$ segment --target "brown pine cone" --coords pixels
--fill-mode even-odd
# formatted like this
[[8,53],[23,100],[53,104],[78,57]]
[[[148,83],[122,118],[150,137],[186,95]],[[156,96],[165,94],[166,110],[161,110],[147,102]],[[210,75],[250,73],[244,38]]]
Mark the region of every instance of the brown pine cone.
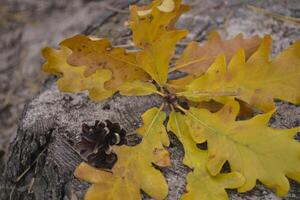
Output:
[[111,121],[107,120],[101,123],[97,120],[94,125],[90,126],[84,123],[82,126],[81,141],[75,145],[79,151],[82,157],[91,165],[98,168],[102,168],[111,169],[117,160],[117,156],[112,150],[112,145],[121,145],[126,144],[126,131],[120,127],[119,123],[112,123]]

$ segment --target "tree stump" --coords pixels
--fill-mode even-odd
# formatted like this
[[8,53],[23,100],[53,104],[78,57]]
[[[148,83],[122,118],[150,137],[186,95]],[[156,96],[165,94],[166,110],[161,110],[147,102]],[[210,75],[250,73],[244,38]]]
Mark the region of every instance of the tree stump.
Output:
[[[118,122],[128,133],[130,141],[134,144],[139,139],[134,130],[141,125],[141,114],[149,108],[157,105],[162,101],[161,97],[154,95],[139,97],[125,97],[118,94],[104,101],[96,103],[90,101],[86,93],[72,94],[63,93],[58,90],[55,83],[55,78],[50,78],[45,83],[38,94],[25,106],[24,111],[20,120],[16,137],[12,143],[7,157],[6,166],[0,185],[5,187],[1,188],[0,199],[31,200],[57,199],[70,200],[82,199],[89,184],[76,179],[72,173],[82,160],[72,145],[78,142],[82,123],[93,124],[95,120],[101,120],[109,119],[114,122]],[[230,37],[241,32],[248,36],[256,33],[261,35],[266,33],[273,35],[275,47],[273,53],[277,53],[292,42],[300,38],[299,26],[276,20],[249,10],[247,3],[252,2],[259,6],[279,11],[283,14],[289,14],[289,7],[293,4],[278,3],[281,1],[266,1],[258,3],[254,1],[232,1],[227,4],[220,0],[209,1],[191,0],[189,2],[194,6],[191,11],[183,16],[179,23],[179,27],[190,29],[191,31],[186,41],[193,39],[200,42],[205,39],[208,32],[219,29],[224,37]],[[174,135],[170,134],[171,144],[169,148],[172,160],[172,166],[162,170],[169,185],[169,191],[168,200],[178,199],[185,191],[186,182],[185,177],[189,169],[182,164],[183,148]],[[83,33],[106,37],[114,36],[113,44],[123,44],[128,41],[129,30],[122,25],[127,18],[126,14],[116,11],[104,23],[92,24]],[[290,128],[300,125],[300,107],[288,103],[277,101],[278,109],[270,122],[270,126],[281,128]],[[256,188],[247,193],[239,194],[235,191],[229,191],[230,199],[236,200],[241,199],[259,200],[280,199],[259,183]],[[300,199],[300,184],[291,181],[291,191],[285,199],[290,200]],[[143,199],[151,199],[147,195],[143,193]],[[300,5],[295,3],[295,7]]]

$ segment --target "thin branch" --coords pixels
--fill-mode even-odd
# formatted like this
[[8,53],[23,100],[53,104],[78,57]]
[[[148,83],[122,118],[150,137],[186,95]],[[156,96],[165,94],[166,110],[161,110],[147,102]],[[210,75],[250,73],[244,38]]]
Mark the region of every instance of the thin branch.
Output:
[[[210,91],[195,90],[191,93],[193,94],[197,94],[198,95],[214,97],[225,96],[238,96],[240,93],[240,91],[232,91],[226,92]],[[176,93],[176,95],[180,96],[184,96],[186,93],[190,93],[188,92],[178,92],[180,93]]]
[[129,12],[129,11],[121,9],[119,9],[115,7],[114,7],[111,5],[105,2],[102,2],[101,5],[101,7],[105,8],[114,12],[120,13],[123,14],[128,14]]
[[253,11],[258,12],[256,13],[261,13],[267,16],[269,16],[281,21],[294,24],[299,25],[300,25],[300,18],[298,18],[287,16],[272,12],[262,8],[257,7],[253,5],[248,4],[247,7]]
[[11,192],[10,193],[10,198],[8,199],[12,200],[12,197],[15,190],[16,186],[21,180],[31,169],[36,163],[42,154],[47,150],[48,146],[47,144],[44,148],[35,159],[27,169],[26,169],[17,177],[16,182]]

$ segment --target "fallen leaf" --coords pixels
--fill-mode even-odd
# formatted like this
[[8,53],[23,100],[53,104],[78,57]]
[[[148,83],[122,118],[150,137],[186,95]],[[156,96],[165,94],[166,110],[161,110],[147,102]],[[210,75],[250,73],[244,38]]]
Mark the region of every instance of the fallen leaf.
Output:
[[245,54],[243,50],[240,50],[236,53],[227,67],[224,55],[219,56],[205,74],[192,82],[187,86],[187,90],[180,94],[195,101],[199,101],[211,99],[215,99],[216,101],[225,102],[229,99],[237,98],[246,102],[255,107],[264,111],[268,111],[274,109],[274,104],[273,100],[275,98],[288,101],[296,104],[300,104],[300,86],[299,82],[300,78],[300,42],[297,42],[277,56],[273,60],[269,61],[269,56],[271,45],[271,38],[267,35],[263,40],[258,50],[245,62]]
[[184,12],[188,10],[186,5],[181,5],[181,0],[154,0],[150,5],[146,6],[139,7],[134,5],[130,7],[130,16],[129,25],[132,30],[133,34],[133,40],[136,47],[143,48],[153,44],[157,40],[168,31],[174,30],[174,26],[173,26],[175,22],[178,18],[178,14],[182,14]]
[[183,195],[181,199],[186,200],[228,200],[227,194],[225,190],[227,187],[233,189],[242,186],[245,181],[244,177],[240,173],[236,172],[226,173],[222,173],[215,176],[211,175],[206,168],[207,159],[207,152],[199,149],[196,144],[191,137],[190,131],[192,128],[185,123],[186,117],[180,113],[172,112],[168,124],[168,130],[173,132],[177,137],[183,145],[185,153],[184,160],[183,159],[184,164],[194,170],[187,175],[187,192]]
[[81,35],[77,35],[61,42],[61,45],[67,47],[72,50],[72,54],[68,58],[68,62],[70,65],[77,66],[83,65],[87,67],[85,72],[85,76],[89,76],[93,74],[97,69],[109,69],[112,73],[112,78],[104,85],[108,89],[115,89],[123,83],[138,80],[148,80],[149,78],[147,74],[142,70],[139,67],[136,61],[136,53],[127,53],[125,49],[119,48],[113,48],[108,40],[96,38],[92,39],[86,36]]
[[229,60],[235,54],[238,49],[244,49],[246,53],[246,58],[248,58],[254,52],[255,52],[259,45],[261,40],[258,36],[254,36],[248,39],[244,39],[242,34],[238,35],[232,39],[228,40],[223,40],[217,32],[212,32],[209,36],[207,43],[201,46],[196,42],[190,42],[178,60],[177,60],[175,65],[172,70],[179,70],[193,75],[198,76],[202,75],[209,67],[214,61],[219,54],[224,54],[227,60]]
[[87,67],[83,66],[74,67],[68,64],[66,59],[72,52],[71,50],[61,45],[61,50],[54,50],[50,48],[43,49],[43,55],[47,61],[43,66],[44,71],[61,77],[57,82],[58,87],[61,91],[68,92],[78,92],[88,90],[90,95],[91,99],[96,100],[101,100],[106,98],[112,95],[114,91],[104,89],[104,83],[111,79],[112,74],[110,70],[104,69],[97,69],[95,73],[88,77],[84,76],[84,73]]
[[176,44],[179,40],[183,38],[187,33],[186,31],[182,31],[176,30],[178,31],[170,31],[164,34],[156,41],[151,45],[150,45],[142,51],[137,54],[137,61],[139,66],[144,70],[162,87],[166,82],[169,69],[170,60],[175,50]]
[[257,179],[268,187],[276,191],[277,195],[282,196],[286,195],[289,189],[289,182],[287,177],[300,182],[300,143],[294,139],[294,135],[300,130],[300,127],[291,129],[276,129],[268,127],[268,123],[274,111],[264,114],[258,115],[251,119],[240,121],[235,121],[239,110],[239,105],[235,100],[225,105],[221,110],[216,113],[211,113],[204,109],[191,108],[185,113],[188,120],[196,124],[200,127],[197,132],[198,136],[192,138],[201,138],[201,142],[206,140],[208,145],[208,156],[207,167],[212,175],[218,175],[225,161],[229,162],[231,170],[239,172],[244,176],[246,180],[245,184],[238,189],[239,193],[251,190],[255,186]]

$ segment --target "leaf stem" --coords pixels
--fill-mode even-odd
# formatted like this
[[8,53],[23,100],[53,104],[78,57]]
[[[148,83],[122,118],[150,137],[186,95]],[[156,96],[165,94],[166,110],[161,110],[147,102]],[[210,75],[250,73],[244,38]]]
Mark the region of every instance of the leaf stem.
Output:
[[157,90],[156,90],[153,92],[163,97],[165,97],[165,94]]
[[169,73],[177,70],[192,64],[205,60],[210,58],[208,57],[204,57],[202,58],[193,60],[189,62],[181,64],[182,65],[178,65],[174,67],[169,70]]
[[253,11],[258,12],[256,13],[261,13],[267,16],[270,16],[278,20],[285,22],[287,22],[298,25],[300,24],[300,20],[299,18],[283,15],[273,12],[267,10],[259,7],[253,6],[255,5],[248,4],[247,7]]
[[143,140],[146,138],[150,131],[154,123],[159,115],[159,114],[162,110],[164,106],[164,103],[162,103],[158,111],[152,120],[149,126],[148,127],[146,132],[143,138]]
[[216,133],[216,130],[215,130],[205,123],[198,118],[192,113],[182,107],[178,104],[176,104],[176,108],[180,109],[182,111],[186,114],[187,114],[193,118],[198,122],[205,128],[213,132],[214,133]]
[[[175,107],[179,109],[186,114],[188,111],[182,107],[177,103],[176,102]],[[174,107],[173,106],[173,108],[174,108]]]
[[122,59],[123,58],[113,56],[109,54],[106,54],[106,56],[107,56],[114,60],[125,63],[125,64],[130,65],[137,67],[138,67],[140,66],[135,63],[133,63],[129,61]]
[[[175,111],[174,105],[171,105],[171,109],[173,113],[174,111],[175,117],[175,124],[178,131],[178,134],[180,135],[176,136],[180,141],[182,144],[184,143],[180,128],[179,127],[178,121],[176,116]],[[179,107],[181,106],[179,105],[178,105]]]
[[[239,91],[222,92],[221,90],[221,92],[215,91],[217,92],[211,91],[205,91],[199,90],[196,90],[192,91],[192,94],[196,94],[198,95],[214,97],[225,96],[237,96],[239,95]],[[176,95],[181,96],[185,96],[186,92],[188,95],[188,92],[186,91],[184,92],[180,92],[176,93]]]

